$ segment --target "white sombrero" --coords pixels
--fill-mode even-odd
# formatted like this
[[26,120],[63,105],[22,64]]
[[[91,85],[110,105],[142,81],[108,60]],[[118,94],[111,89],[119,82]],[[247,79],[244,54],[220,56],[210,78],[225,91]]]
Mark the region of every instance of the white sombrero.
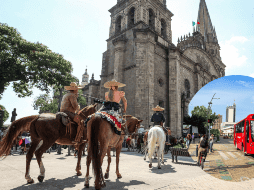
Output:
[[161,108],[158,104],[156,107],[151,110],[156,111],[163,111],[164,109],[165,108]]
[[109,81],[104,84],[104,87],[107,88],[111,88],[111,86],[115,86],[122,87],[127,86],[125,84],[118,82],[114,79],[111,81]]
[[76,90],[84,88],[82,87],[77,85],[76,82],[71,82],[70,86],[64,86],[65,90]]

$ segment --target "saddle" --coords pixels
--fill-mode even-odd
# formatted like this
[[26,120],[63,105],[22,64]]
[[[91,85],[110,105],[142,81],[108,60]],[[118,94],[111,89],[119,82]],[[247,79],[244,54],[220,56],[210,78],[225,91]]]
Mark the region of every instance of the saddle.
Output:
[[77,125],[77,123],[73,122],[71,119],[66,113],[62,112],[57,112],[56,115],[56,119],[58,119],[65,127],[66,125],[66,134],[67,134],[69,133],[71,137],[71,126],[72,124]]

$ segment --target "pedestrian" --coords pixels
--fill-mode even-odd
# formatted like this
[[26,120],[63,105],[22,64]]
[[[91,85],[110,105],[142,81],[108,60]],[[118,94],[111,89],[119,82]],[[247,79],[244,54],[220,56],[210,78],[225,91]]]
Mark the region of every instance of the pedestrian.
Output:
[[212,151],[213,143],[214,136],[213,133],[210,137],[210,145],[209,143],[210,148],[210,152],[214,152]]
[[200,142],[200,133],[199,135],[199,144]]
[[188,134],[186,138],[186,145],[187,149],[189,149],[191,137],[191,134]]
[[168,132],[166,136],[166,140],[165,144],[166,142],[165,147],[165,153],[167,154],[169,149],[170,143],[170,138],[171,132],[168,128]]
[[192,137],[193,143],[195,143],[195,136],[193,132]]

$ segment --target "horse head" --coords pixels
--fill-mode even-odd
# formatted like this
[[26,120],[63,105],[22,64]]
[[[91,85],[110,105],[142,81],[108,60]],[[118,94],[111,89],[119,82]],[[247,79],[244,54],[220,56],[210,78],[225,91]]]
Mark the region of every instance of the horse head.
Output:
[[79,115],[85,120],[88,116],[96,112],[96,109],[95,109],[98,104],[96,103],[97,104],[87,106],[81,110],[80,111]]
[[136,133],[137,129],[140,128],[140,123],[144,120],[140,120],[133,116],[129,117],[131,116],[128,116],[129,118],[126,122],[127,127],[128,131],[128,132],[132,134],[132,133]]

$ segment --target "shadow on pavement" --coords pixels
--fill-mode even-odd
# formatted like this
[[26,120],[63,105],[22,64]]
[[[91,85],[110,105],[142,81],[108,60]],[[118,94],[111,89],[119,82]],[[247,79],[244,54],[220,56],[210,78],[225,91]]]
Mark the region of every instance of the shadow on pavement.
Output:
[[[118,179],[116,179],[116,182],[111,182],[110,180],[106,180],[105,179],[106,187],[102,189],[104,190],[120,190],[118,189],[124,190],[128,190],[130,186],[138,185],[142,184],[146,184],[146,183],[142,181],[132,180],[129,182],[122,182]],[[95,186],[93,185],[95,184],[90,184],[90,186],[92,185],[93,188]],[[82,189],[84,190],[87,188]]]
[[50,189],[55,190],[69,188],[74,188],[77,184],[85,182],[84,177],[80,178],[77,176],[74,176],[63,179],[57,179],[53,178],[46,180],[41,183],[39,183],[37,179],[34,179],[35,183],[33,184],[25,184],[19,187],[11,189],[14,190],[32,190],[36,189],[37,190],[41,190]]
[[197,164],[195,163],[189,163],[181,162],[177,161],[179,162],[174,162],[174,164],[186,165],[193,166],[197,166]]
[[61,157],[59,158],[55,158],[58,159],[62,159],[60,160],[67,159],[65,157]]
[[[174,173],[176,172],[172,166],[170,165],[163,165],[162,163],[161,168],[162,169],[158,169],[157,164],[154,163],[151,170],[153,174],[154,173],[159,174],[170,173]],[[148,165],[147,166],[148,168]]]

